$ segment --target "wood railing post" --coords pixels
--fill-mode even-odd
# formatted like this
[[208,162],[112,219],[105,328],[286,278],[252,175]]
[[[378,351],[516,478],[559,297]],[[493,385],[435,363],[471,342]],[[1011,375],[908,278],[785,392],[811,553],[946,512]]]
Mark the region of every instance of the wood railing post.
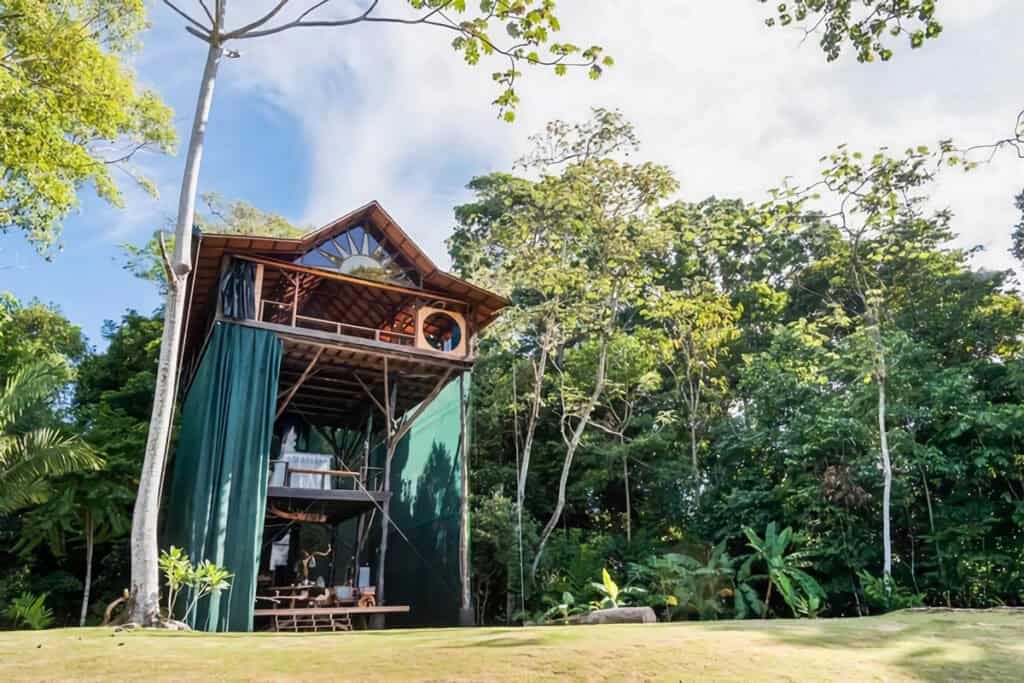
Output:
[[262,321],[262,310],[263,308],[262,297],[264,270],[264,264],[258,263],[256,265],[255,276],[254,295],[256,306],[255,317],[256,321]]
[[297,315],[300,279],[300,277],[296,274],[295,280],[292,304],[292,308],[291,327],[297,327]]

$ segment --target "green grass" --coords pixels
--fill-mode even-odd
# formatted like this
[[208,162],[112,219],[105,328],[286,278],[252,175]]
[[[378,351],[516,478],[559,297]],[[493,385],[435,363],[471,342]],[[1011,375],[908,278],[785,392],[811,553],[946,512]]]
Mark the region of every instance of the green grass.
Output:
[[905,681],[1024,680],[1024,614],[1001,611],[902,613],[862,619],[756,621],[643,625],[405,630],[327,634],[200,634],[148,631],[116,632],[102,628],[0,633],[0,681],[45,680],[287,680],[519,681],[524,680],[668,680],[739,681],[762,680]]

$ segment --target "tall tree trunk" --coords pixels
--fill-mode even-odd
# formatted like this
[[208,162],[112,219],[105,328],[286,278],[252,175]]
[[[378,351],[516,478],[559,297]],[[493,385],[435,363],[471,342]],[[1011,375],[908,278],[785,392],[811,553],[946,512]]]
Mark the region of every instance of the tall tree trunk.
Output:
[[945,568],[944,558],[941,550],[941,546],[936,533],[932,503],[926,472],[923,466],[919,466],[925,497],[928,515],[930,532],[936,551],[937,559],[944,587],[945,598],[947,603],[947,607],[952,607],[949,586]]
[[[549,347],[545,340],[541,347],[539,358],[533,366],[534,382],[529,417],[517,474],[516,506],[517,528],[517,536],[519,548],[520,586],[521,609],[525,614],[525,577],[523,573],[522,521],[523,509],[530,457],[543,396],[543,386],[549,354]],[[514,372],[513,379],[514,384],[517,380]]]
[[698,458],[697,443],[697,426],[695,421],[691,419],[689,422],[689,433],[691,457],[691,462],[693,470],[694,482],[694,493],[696,505],[700,507],[701,489],[700,474]]
[[622,458],[623,462],[623,470],[625,497],[625,512],[626,532],[627,544],[631,544],[631,509],[630,486],[629,480],[628,459],[627,455],[624,453]]
[[517,506],[522,507],[525,494],[530,457],[543,396],[543,383],[550,350],[545,343],[541,348],[540,355],[533,369],[534,373],[534,383],[531,401],[531,407],[526,430],[517,481]]
[[382,504],[381,539],[377,560],[376,593],[377,604],[383,605],[385,598],[385,566],[388,547],[388,538],[391,524],[390,509],[391,488],[390,483],[391,466],[394,453],[397,447],[399,439],[389,438],[386,450],[383,485],[384,499]]
[[85,627],[90,598],[92,578],[92,571],[94,544],[94,527],[92,517],[90,512],[86,509],[85,513],[86,523],[86,569],[85,573],[83,594],[80,615],[80,627]]
[[[381,506],[382,515],[381,526],[381,539],[376,560],[376,584],[375,589],[377,606],[385,604],[385,570],[388,547],[388,539],[391,525],[390,510],[391,489],[390,480],[392,459],[400,439],[393,439],[389,436],[386,449],[383,486],[384,500]],[[371,615],[370,622],[371,628],[378,629],[384,628],[386,617],[382,614]]]
[[542,531],[537,551],[531,566],[531,575],[535,575],[546,544],[561,518],[565,504],[567,483],[572,463],[584,432],[589,423],[593,411],[604,389],[606,373],[608,340],[604,339],[601,343],[597,374],[593,391],[579,417],[579,421],[574,429],[568,444],[559,483],[558,495],[554,512]]
[[878,391],[878,404],[877,413],[883,474],[883,581],[887,592],[891,591],[892,556],[891,531],[891,504],[892,470],[887,434],[886,373],[884,350],[880,349],[881,341],[880,336],[877,341],[879,345],[876,371]]
[[130,620],[141,625],[152,625],[157,622],[159,613],[158,522],[162,481],[169,445],[179,361],[179,352],[185,300],[185,284],[191,269],[191,238],[204,138],[213,96],[216,77],[223,49],[214,39],[210,44],[199,91],[182,184],[176,227],[173,261],[167,269],[168,283],[163,332],[155,386],[152,414],[133,517],[131,539],[131,592],[133,597]]

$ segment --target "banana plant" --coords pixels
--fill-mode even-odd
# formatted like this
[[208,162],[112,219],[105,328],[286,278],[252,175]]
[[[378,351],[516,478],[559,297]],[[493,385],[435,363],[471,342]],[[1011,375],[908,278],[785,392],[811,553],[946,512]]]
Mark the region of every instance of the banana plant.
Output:
[[551,607],[543,613],[541,620],[545,622],[558,621],[568,625],[570,617],[588,611],[587,606],[577,603],[573,594],[565,590],[558,600],[546,597],[544,599]]
[[[747,537],[749,546],[754,551],[743,564],[740,571],[740,578],[746,581],[767,580],[767,585],[761,617],[766,619],[773,591],[778,591],[795,616],[799,616],[800,599],[808,601],[813,597],[818,599],[818,604],[824,604],[825,593],[816,580],[801,569],[810,564],[807,553],[803,551],[790,551],[789,547],[793,541],[793,530],[789,527],[778,533],[775,522],[769,522],[763,539],[751,527],[744,527],[743,531]],[[751,573],[754,563],[764,565],[767,573],[759,574]]]
[[623,606],[629,602],[628,597],[634,595],[641,595],[647,593],[644,589],[633,586],[619,587],[606,569],[602,569],[602,583],[595,582],[591,584],[597,591],[601,597],[599,601],[595,601],[591,604],[595,609],[616,608]]
[[664,621],[671,621],[674,613],[679,609],[680,605],[686,605],[691,601],[695,591],[693,572],[701,566],[693,557],[677,553],[669,553],[661,556],[651,556],[639,563],[631,563],[629,567],[631,579],[647,586],[648,594],[648,604],[656,608],[664,608]]

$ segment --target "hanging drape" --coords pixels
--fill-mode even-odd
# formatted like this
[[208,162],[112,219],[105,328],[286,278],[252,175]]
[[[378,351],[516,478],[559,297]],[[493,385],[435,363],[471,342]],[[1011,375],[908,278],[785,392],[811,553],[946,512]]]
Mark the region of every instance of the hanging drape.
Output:
[[182,408],[182,420],[167,506],[166,545],[174,544],[186,550],[193,561],[209,560],[233,573],[230,590],[202,600],[192,620],[194,629],[216,631],[251,631],[256,583],[263,531],[271,441],[282,349],[280,340],[271,332],[222,322],[216,326]]
[[[389,530],[389,546],[385,570],[387,604],[411,606],[410,614],[389,616],[387,622],[390,626],[453,626],[459,623],[460,594],[459,539],[461,524],[461,458],[465,456],[462,448],[460,410],[460,389],[469,392],[469,376],[463,383],[453,380],[418,418],[396,449],[392,467],[390,514],[394,525]],[[382,447],[374,453],[381,467],[384,453]],[[402,529],[405,539],[395,528]]]
[[255,288],[255,280],[256,264],[252,262],[238,259],[234,259],[229,269],[224,273],[220,285],[220,291],[223,315],[227,318],[236,320],[255,319],[256,315]]

